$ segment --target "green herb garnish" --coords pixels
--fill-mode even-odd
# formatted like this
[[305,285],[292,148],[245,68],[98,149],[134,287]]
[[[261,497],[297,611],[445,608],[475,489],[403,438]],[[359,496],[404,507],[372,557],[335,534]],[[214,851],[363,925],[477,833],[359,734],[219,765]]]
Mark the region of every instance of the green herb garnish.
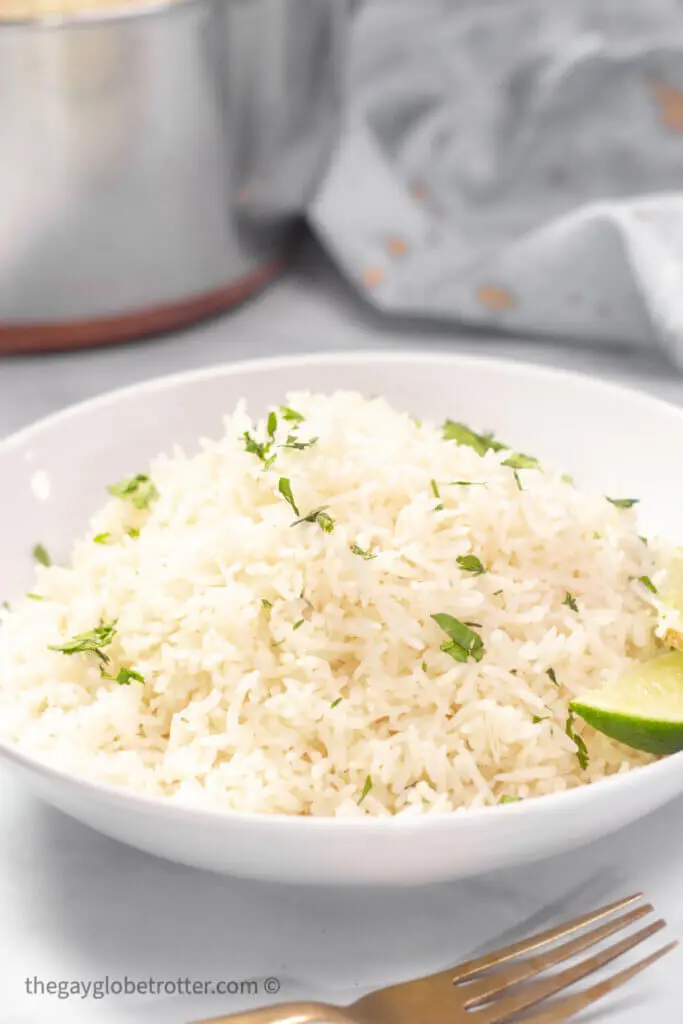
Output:
[[504,593],[502,589],[500,589],[495,592],[494,592],[492,596],[499,596]]
[[28,592],[26,596],[29,600],[40,601],[44,600],[44,596],[34,592]]
[[116,676],[110,675],[101,668],[101,673],[102,677],[116,682],[120,685],[129,685],[131,681],[136,681],[145,684],[145,679],[141,674],[133,669],[126,667],[121,667]]
[[572,611],[577,612],[579,611],[578,605],[574,596],[568,591],[567,591],[562,605],[568,606]]
[[150,503],[159,497],[159,493],[154,483],[147,474],[138,474],[111,485],[107,489],[110,494],[120,499],[130,501],[138,510],[145,510],[149,508]]
[[471,447],[481,456],[485,455],[489,450],[496,451],[504,450],[506,446],[495,440],[493,434],[478,434],[465,425],[448,419],[443,426],[443,432],[444,440],[454,440],[457,444]]
[[573,713],[569,711],[565,727],[566,735],[576,744],[576,755],[582,770],[586,770],[589,764],[590,759],[586,745],[582,737],[575,732],[573,727],[574,719]]
[[305,620],[303,619],[299,619],[293,626],[293,631],[297,630],[303,625]]
[[648,538],[642,535],[639,535],[639,540],[646,546],[648,546]]
[[299,423],[303,422],[305,418],[302,414],[291,408],[286,406],[280,406],[280,413],[283,419],[288,422]]
[[437,613],[430,616],[444,632],[449,636],[450,640],[441,644],[441,650],[460,662],[466,662],[470,656],[476,661],[481,661],[484,651],[484,645],[480,636],[474,632],[465,624],[447,613]]
[[277,429],[277,416],[274,411],[270,411],[267,420],[267,432],[270,439],[271,445],[274,440]]
[[331,708],[335,708],[341,702],[343,698],[342,697],[338,697],[332,702],[330,706]]
[[514,796],[504,795],[499,798],[498,803],[500,805],[510,804],[512,803],[519,802],[521,798]]
[[288,478],[281,477],[278,484],[278,490],[288,503],[296,515],[300,516],[300,511],[293,496],[290,482]]
[[295,435],[288,435],[286,443],[280,446],[285,449],[301,450],[305,450],[316,444],[319,439],[317,436],[307,441],[303,441],[297,440]]
[[652,581],[649,576],[645,575],[637,578],[651,593],[655,594],[659,593],[657,588]]
[[464,555],[456,558],[457,565],[465,571],[470,573],[475,576],[483,574],[488,571],[478,557],[474,555]]
[[48,568],[52,564],[50,556],[47,550],[43,544],[39,543],[34,546],[32,553],[34,559],[40,564]]
[[[444,440],[453,440],[460,445],[470,446],[482,457],[489,451],[497,452],[509,449],[509,446],[497,441],[492,433],[478,434],[462,423],[447,420],[444,424],[443,429]],[[512,452],[501,464],[514,469],[540,469],[540,465],[537,459],[521,452]]]
[[486,487],[486,481],[472,481],[456,480],[454,481],[449,481],[447,486],[482,486]]
[[366,560],[370,560],[377,557],[376,553],[374,553],[370,550],[364,550],[354,543],[350,546],[352,553]]
[[111,643],[116,633],[116,622],[102,623],[97,627],[90,631],[76,635],[71,639],[60,645],[49,645],[49,649],[69,655],[84,653],[93,653],[105,664],[109,662],[109,656],[101,649]]
[[430,487],[431,485],[432,492],[437,499],[440,499],[441,497],[437,483],[433,478],[430,482]]
[[516,469],[540,469],[539,461],[535,458],[519,452],[513,452],[510,456],[503,461],[501,465]]
[[271,610],[273,606],[272,607],[272,602],[265,598],[262,598],[261,601],[262,607],[266,610]]
[[140,534],[140,530],[136,528],[130,528],[127,532],[128,536],[133,539],[139,538]]
[[533,716],[532,717],[532,723],[534,724],[538,724],[544,721],[548,720],[548,718],[535,715]]
[[317,523],[322,531],[330,534],[334,528],[334,519],[328,514],[326,510],[328,506],[323,506],[306,515],[296,520],[291,526],[295,526],[304,523]]
[[562,482],[563,482],[574,487],[575,483],[574,478],[568,474],[562,474],[560,478]]
[[547,674],[551,681],[555,686],[559,687],[560,685],[557,679],[554,669],[551,667],[546,670],[546,674]]
[[618,499],[614,499],[607,496],[606,500],[618,508],[624,509],[628,509],[639,503],[639,499],[630,498]]
[[421,667],[423,672],[427,672],[427,665],[426,661],[423,660],[421,664]]
[[364,800],[373,788],[373,782],[369,774],[366,778],[362,793],[358,801],[359,806]]
[[523,489],[519,475],[517,470],[513,470],[513,474],[517,487],[519,491],[523,491]]
[[97,534],[93,538],[93,542],[97,544],[104,545],[108,543],[110,536],[110,532],[105,532]]
[[269,469],[275,460],[276,455],[269,455],[273,445],[273,437],[267,442],[260,442],[253,438],[249,431],[245,431],[242,436],[245,444],[245,448],[248,453],[256,455],[263,464],[263,469]]

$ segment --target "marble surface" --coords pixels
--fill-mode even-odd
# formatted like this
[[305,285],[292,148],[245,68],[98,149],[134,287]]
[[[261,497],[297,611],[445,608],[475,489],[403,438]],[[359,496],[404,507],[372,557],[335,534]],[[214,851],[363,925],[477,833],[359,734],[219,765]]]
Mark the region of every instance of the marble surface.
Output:
[[[477,950],[641,889],[667,919],[671,936],[683,938],[683,894],[678,843],[683,843],[683,799],[638,824],[577,853],[486,878],[416,890],[383,891],[309,890],[222,878],[156,860],[108,840],[37,802],[3,768],[0,772],[0,1024],[41,1024],[78,1021],[142,1024],[178,1024],[271,1001],[264,991],[266,977],[279,979],[281,998],[326,998],[347,1001],[368,988],[444,968]],[[523,340],[384,321],[362,304],[332,271],[316,247],[309,244],[290,274],[268,293],[231,316],[177,336],[112,350],[0,361],[0,436],[73,401],[156,374],[229,360],[296,351],[415,346],[491,353],[558,365],[629,382],[676,401],[683,401],[683,381],[656,352]],[[581,1019],[596,1024],[680,1020],[682,954],[678,950]],[[262,995],[111,995],[100,999],[28,994],[25,979],[79,982],[124,980],[257,980]]]

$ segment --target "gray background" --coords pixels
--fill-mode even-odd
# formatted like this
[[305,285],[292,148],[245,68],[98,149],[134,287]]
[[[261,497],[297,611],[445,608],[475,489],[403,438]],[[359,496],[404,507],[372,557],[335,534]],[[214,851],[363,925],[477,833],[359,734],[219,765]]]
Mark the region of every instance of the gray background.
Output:
[[[220,878],[156,860],[100,836],[40,804],[0,768],[0,1024],[42,1024],[69,1021],[175,1024],[239,1009],[254,1002],[237,998],[120,998],[79,1004],[27,996],[23,978],[83,979],[132,977],[235,979],[276,975],[282,980],[281,996],[349,999],[361,990],[445,967],[512,929],[516,934],[642,888],[668,919],[671,933],[683,938],[683,885],[679,865],[683,836],[683,799],[617,835],[573,855],[483,879],[415,891],[361,892],[298,889]],[[107,350],[0,361],[0,436],[72,402],[154,375],[218,362],[299,351],[414,347],[496,354],[569,368],[627,382],[677,402],[683,400],[683,383],[659,352],[608,345],[597,351],[586,345],[457,333],[456,328],[381,319],[337,276],[317,246],[309,242],[291,271],[265,295],[230,316],[179,335]],[[584,1020],[638,1024],[655,1019],[666,1023],[681,1020],[679,979],[683,961],[677,951]]]

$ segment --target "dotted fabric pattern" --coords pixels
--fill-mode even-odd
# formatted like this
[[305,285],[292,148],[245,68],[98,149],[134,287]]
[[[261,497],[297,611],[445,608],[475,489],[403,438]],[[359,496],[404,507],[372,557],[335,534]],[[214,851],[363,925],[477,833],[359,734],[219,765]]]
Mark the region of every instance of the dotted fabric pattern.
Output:
[[353,23],[349,107],[342,138],[326,177],[309,211],[311,222],[348,277],[378,307],[392,313],[450,319],[490,327],[635,346],[665,345],[683,366],[683,3],[679,0],[443,0],[365,0]]

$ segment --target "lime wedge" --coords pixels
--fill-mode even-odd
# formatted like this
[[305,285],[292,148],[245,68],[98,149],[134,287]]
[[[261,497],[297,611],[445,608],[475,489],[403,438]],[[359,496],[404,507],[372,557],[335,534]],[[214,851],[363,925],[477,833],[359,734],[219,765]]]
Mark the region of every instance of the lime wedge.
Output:
[[667,755],[683,749],[683,652],[675,651],[628,669],[614,684],[601,690],[585,692],[569,703],[571,710],[598,731],[631,747],[658,755]]

